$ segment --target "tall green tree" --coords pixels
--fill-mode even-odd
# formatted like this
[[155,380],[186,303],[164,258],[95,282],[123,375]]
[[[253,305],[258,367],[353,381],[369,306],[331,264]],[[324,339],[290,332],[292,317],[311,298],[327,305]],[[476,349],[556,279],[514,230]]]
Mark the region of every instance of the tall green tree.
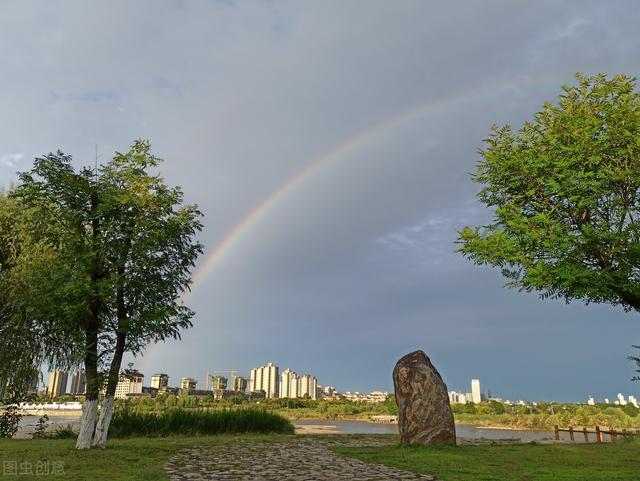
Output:
[[107,278],[104,244],[105,233],[103,229],[105,211],[96,173],[87,167],[76,172],[69,157],[59,152],[36,159],[31,171],[20,174],[20,185],[12,192],[15,198],[32,213],[34,222],[39,224],[40,234],[56,251],[56,263],[46,270],[40,271],[29,288],[31,301],[29,308],[39,320],[48,319],[52,324],[52,330],[65,338],[72,360],[84,364],[87,380],[86,395],[80,427],[77,448],[87,449],[93,435],[99,392],[101,385],[99,348],[106,309],[110,301],[111,291]]
[[604,73],[590,77],[577,73],[577,85],[565,87],[556,104],[548,103],[516,132],[509,125],[499,128],[494,126],[483,150],[473,180],[482,186],[478,196],[481,202],[495,211],[493,221],[486,226],[466,227],[459,232],[460,252],[477,264],[498,267],[507,279],[507,286],[523,291],[540,293],[541,297],[620,305],[626,310],[640,311],[640,95],[636,90],[636,79],[621,74],[608,78]]
[[473,180],[482,186],[478,196],[481,202],[495,211],[493,221],[486,226],[466,227],[459,234],[460,252],[476,263],[500,268],[510,287],[540,293],[542,297],[619,305],[628,310],[640,310],[640,99],[634,78],[618,75],[609,78],[603,74],[590,77],[577,74],[577,85],[565,87],[556,104],[548,103],[516,132],[509,126],[493,127],[481,155]]
[[100,181],[106,204],[113,210],[104,226],[106,258],[114,302],[110,306],[106,334],[113,349],[107,379],[107,385],[93,444],[101,447],[105,447],[123,353],[139,354],[148,343],[180,338],[180,331],[191,326],[192,311],[181,303],[181,296],[189,286],[191,269],[202,250],[201,244],[193,239],[202,226],[199,220],[201,215],[195,206],[183,205],[183,195],[180,189],[168,187],[159,176],[148,173],[159,165],[159,159],[152,155],[148,142],[137,141],[127,154],[116,154],[113,160],[100,171]]
[[[20,174],[20,184],[12,194],[41,224],[39,235],[55,252],[55,263],[42,270],[34,269],[38,274],[30,286],[30,307],[39,319],[48,319],[52,331],[67,342],[67,353],[57,357],[61,362],[84,364],[87,379],[87,390],[76,448],[105,445],[115,389],[124,352],[138,353],[150,342],[179,337],[180,330],[189,327],[193,312],[181,304],[180,296],[189,286],[191,269],[203,247],[194,237],[201,228],[200,213],[195,206],[184,205],[180,189],[167,187],[160,177],[148,172],[158,166],[159,160],[151,154],[148,141],[136,141],[127,154],[118,154],[106,165],[95,170],[90,168],[74,169],[70,157],[59,152],[35,160],[33,170]],[[96,430],[96,417],[99,392],[106,380],[107,386],[103,410]]]

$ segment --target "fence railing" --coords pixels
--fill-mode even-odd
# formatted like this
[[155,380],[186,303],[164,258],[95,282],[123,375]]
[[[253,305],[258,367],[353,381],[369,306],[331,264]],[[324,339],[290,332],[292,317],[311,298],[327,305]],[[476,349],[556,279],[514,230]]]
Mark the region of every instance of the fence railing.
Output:
[[595,442],[600,443],[605,442],[605,435],[608,435],[611,443],[615,443],[619,436],[640,436],[640,430],[631,431],[625,430],[620,431],[610,428],[608,430],[604,430],[597,426],[593,432],[584,427],[581,430],[575,429],[571,426],[568,428],[559,428],[556,424],[555,429],[555,441],[560,441],[560,432],[565,432],[569,433],[570,440],[575,442],[575,434],[582,434],[584,437],[584,442],[589,442],[589,434],[595,434]]

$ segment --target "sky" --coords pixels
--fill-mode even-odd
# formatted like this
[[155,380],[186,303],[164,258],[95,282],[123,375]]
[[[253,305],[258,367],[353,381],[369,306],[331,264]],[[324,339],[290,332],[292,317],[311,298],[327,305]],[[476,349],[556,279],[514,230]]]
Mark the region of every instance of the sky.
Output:
[[149,378],[155,372],[168,372],[172,386],[184,375],[204,381],[205,373],[235,369],[248,376],[250,369],[269,362],[318,377],[318,382],[345,391],[392,390],[392,366],[402,355],[419,348],[429,355],[451,390],[470,391],[470,378],[480,378],[483,390],[508,399],[584,401],[588,395],[613,398],[618,392],[640,394],[640,384],[632,382],[631,344],[640,344],[640,316],[607,306],[539,300],[537,296],[506,289],[499,271],[475,266],[454,252],[457,229],[490,221],[491,213],[474,198],[479,187],[469,180],[492,124],[519,126],[574,81],[575,72],[637,75],[640,67],[640,35],[633,1],[378,1],[374,0],[300,1],[15,1],[0,4],[0,109],[0,185],[8,187],[36,156],[59,149],[73,156],[77,165],[93,165],[96,145],[101,163],[139,138],[149,139],[155,154],[164,159],[161,170],[167,183],[182,186],[188,203],[197,203],[204,213],[204,255],[199,259],[193,289],[184,301],[197,312],[191,329],[179,340],[153,346],[132,362]]

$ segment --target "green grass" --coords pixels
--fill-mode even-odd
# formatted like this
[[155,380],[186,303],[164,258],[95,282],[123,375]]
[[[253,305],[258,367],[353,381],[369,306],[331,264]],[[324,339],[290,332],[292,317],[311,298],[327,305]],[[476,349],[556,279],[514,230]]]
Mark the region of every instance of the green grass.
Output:
[[616,444],[590,444],[586,445],[574,444],[495,444],[465,445],[454,447],[399,447],[353,448],[333,448],[337,453],[369,462],[384,464],[398,468],[435,476],[445,481],[629,481],[640,480],[640,442],[620,442]]
[[[183,448],[194,446],[225,444],[234,441],[238,436],[222,435],[218,436],[151,438],[112,439],[108,443],[108,449],[102,450],[78,451],[74,449],[75,440],[66,439],[62,440],[45,439],[39,440],[22,440],[0,439],[0,481],[18,481],[37,480],[60,481],[166,481],[168,478],[164,472],[164,466],[170,456]],[[17,463],[30,463],[33,475],[21,474],[15,476],[3,475],[4,462]],[[53,463],[61,463],[65,472],[61,475],[36,475],[36,466],[37,462],[46,463],[52,468]],[[273,442],[289,439],[286,435],[241,435],[242,440],[253,440],[257,442]]]
[[270,433],[293,434],[294,428],[289,420],[274,413],[255,409],[221,410],[214,411],[198,410],[170,409],[161,413],[139,412],[124,409],[115,411],[110,427],[109,437],[156,436],[183,435],[193,436],[201,435],[247,433]]

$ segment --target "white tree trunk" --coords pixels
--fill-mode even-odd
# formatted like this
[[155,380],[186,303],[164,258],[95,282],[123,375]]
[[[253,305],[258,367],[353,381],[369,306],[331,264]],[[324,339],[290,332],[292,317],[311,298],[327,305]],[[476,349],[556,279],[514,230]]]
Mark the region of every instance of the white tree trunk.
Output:
[[90,449],[95,428],[98,400],[87,400],[83,403],[82,414],[78,436],[76,444],[76,449]]
[[93,440],[93,446],[96,447],[105,448],[107,440],[109,426],[112,418],[114,402],[114,397],[110,395],[106,395],[101,405],[99,418],[97,423]]

